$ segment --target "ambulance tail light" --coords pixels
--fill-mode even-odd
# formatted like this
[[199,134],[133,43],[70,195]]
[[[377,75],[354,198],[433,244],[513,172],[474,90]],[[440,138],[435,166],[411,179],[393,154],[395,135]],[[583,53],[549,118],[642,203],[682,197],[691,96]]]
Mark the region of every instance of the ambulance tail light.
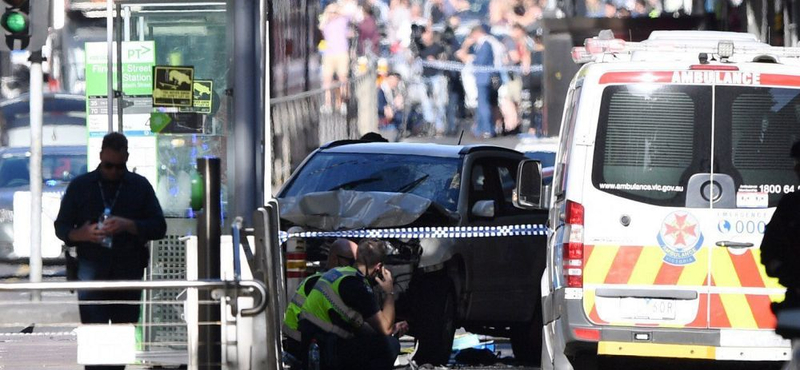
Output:
[[562,246],[564,255],[563,259],[564,263],[563,270],[567,287],[572,288],[583,288],[583,270],[584,248],[583,239],[584,209],[581,204],[571,201],[567,201],[566,205],[565,220],[565,241]]
[[579,328],[574,328],[573,332],[576,338],[591,341],[600,341],[601,333],[599,329]]

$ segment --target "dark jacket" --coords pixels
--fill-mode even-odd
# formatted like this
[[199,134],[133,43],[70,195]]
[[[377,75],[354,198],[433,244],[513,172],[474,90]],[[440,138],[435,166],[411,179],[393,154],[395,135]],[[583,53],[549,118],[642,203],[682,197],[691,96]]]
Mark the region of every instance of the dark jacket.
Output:
[[[135,272],[139,270],[138,278],[141,278],[140,268],[146,267],[149,255],[145,245],[148,241],[164,238],[167,227],[163,213],[154,191],[147,179],[135,173],[126,172],[121,181],[118,194],[111,211],[112,216],[119,216],[135,221],[139,235],[123,233],[114,236],[111,250],[90,242],[71,242],[68,237],[70,231],[81,226],[86,222],[96,223],[104,208],[103,198],[100,188],[102,182],[99,169],[80,176],[71,181],[62,200],[58,216],[54,224],[56,235],[68,245],[77,247],[78,257],[92,262],[98,266],[105,266],[111,269],[122,268]],[[112,201],[114,194],[106,194],[108,203]],[[135,275],[126,278],[137,278]]]
[[761,247],[761,262],[765,266],[767,274],[772,277],[776,277],[782,285],[788,288],[785,302],[790,306],[800,306],[800,298],[794,288],[800,288],[800,193],[789,193],[782,197],[772,218],[766,228]]
[[[491,44],[487,39],[480,46],[475,48],[475,58],[472,63],[476,67],[494,67],[494,53]],[[476,84],[480,86],[487,86],[491,85],[491,78],[494,73],[482,72],[475,72],[475,76]]]

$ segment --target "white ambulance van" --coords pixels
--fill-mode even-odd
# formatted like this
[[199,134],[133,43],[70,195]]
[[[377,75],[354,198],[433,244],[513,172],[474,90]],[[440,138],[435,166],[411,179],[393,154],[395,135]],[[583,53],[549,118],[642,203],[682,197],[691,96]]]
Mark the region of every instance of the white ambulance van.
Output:
[[708,359],[726,361],[782,361],[790,359],[790,342],[773,333],[776,322],[769,303],[783,299],[785,289],[767,275],[760,261],[760,244],[765,229],[782,195],[800,190],[789,154],[791,145],[800,138],[800,49],[771,47],[749,34],[702,31],[656,31],[645,42],[633,43],[601,36],[587,40],[584,47],[573,50],[575,60],[584,64],[572,81],[565,102],[552,189],[540,187],[537,161],[523,163],[517,190],[517,206],[524,208],[550,207],[547,268],[542,279],[543,323],[542,369],[588,369],[598,367],[598,355]]

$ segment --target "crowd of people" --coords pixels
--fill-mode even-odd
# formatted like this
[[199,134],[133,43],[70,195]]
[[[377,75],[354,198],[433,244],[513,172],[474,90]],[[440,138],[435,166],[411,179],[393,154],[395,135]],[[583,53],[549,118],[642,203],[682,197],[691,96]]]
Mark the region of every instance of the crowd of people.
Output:
[[[323,88],[330,89],[337,80],[342,88],[335,94],[328,93],[322,110],[329,112],[338,107],[344,114],[346,107],[348,75],[357,58],[365,56],[378,66],[378,113],[381,130],[396,130],[401,135],[454,136],[465,130],[480,138],[519,133],[542,135],[542,113],[541,69],[543,49],[541,19],[566,17],[564,12],[548,0],[328,0],[322,2],[323,10],[320,20]],[[585,17],[657,17],[673,8],[681,10],[684,0],[585,0]]]

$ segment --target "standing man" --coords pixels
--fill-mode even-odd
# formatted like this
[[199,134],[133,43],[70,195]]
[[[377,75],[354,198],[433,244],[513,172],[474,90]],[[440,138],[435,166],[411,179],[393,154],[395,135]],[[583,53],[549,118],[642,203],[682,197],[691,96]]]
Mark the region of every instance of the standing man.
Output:
[[[800,192],[794,192],[783,195],[770,221],[767,225],[761,245],[761,262],[765,267],[768,275],[779,279],[779,283],[787,288],[785,300],[780,304],[780,309],[787,308],[796,308],[800,307],[800,260]],[[796,142],[791,146],[790,155],[795,162],[794,169],[796,174],[800,179],[800,142]]]
[[[394,285],[391,273],[382,267],[386,252],[385,242],[374,239],[364,239],[358,245],[357,257],[355,266],[335,268],[327,272],[318,280],[301,309],[299,328],[302,334],[303,349],[307,350],[311,341],[316,340],[321,350],[321,369],[391,369],[400,350],[399,337],[409,330],[406,322],[395,323]],[[372,283],[378,285],[386,297],[381,308],[377,305],[371,286]]]
[[[324,273],[318,272],[302,281],[288,303],[284,316],[283,329],[286,338],[284,347],[286,351],[297,359],[302,358],[301,353],[301,335],[298,329],[298,323],[300,311],[302,306],[318,280]],[[325,268],[330,269],[338,267],[344,267],[353,265],[355,261],[357,253],[357,244],[347,239],[339,238],[332,243],[329,249],[327,261]]]
[[495,58],[492,46],[489,39],[490,37],[482,25],[473,27],[469,36],[462,45],[456,55],[465,63],[471,62],[477,71],[474,72],[477,89],[477,128],[474,133],[476,137],[484,139],[494,137],[495,132],[494,127],[494,122],[492,118],[492,110],[491,96],[493,92],[492,85],[492,77],[497,75],[497,73],[479,69],[493,68],[495,64]]
[[[769,276],[777,278],[780,284],[786,287],[785,299],[778,304],[773,303],[772,309],[776,315],[782,310],[800,308],[800,257],[800,192],[794,192],[783,195],[770,221],[767,225],[761,245],[761,263],[765,266],[766,272]],[[790,155],[794,162],[794,172],[800,179],[800,141],[793,144],[790,150]],[[798,353],[800,353],[800,343],[796,338],[792,338],[792,352],[791,361],[785,369],[798,369]]]
[[[78,261],[78,280],[83,281],[106,280],[141,280],[149,259],[148,241],[163,238],[167,227],[163,213],[152,186],[143,176],[127,171],[126,164],[129,155],[127,138],[121,133],[113,132],[104,136],[100,153],[100,165],[93,171],[80,176],[71,181],[62,200],[58,216],[54,224],[57,236],[68,245],[77,247]],[[138,323],[141,291],[78,291],[79,301],[131,301],[131,304],[80,304],[79,311],[82,323]],[[124,369],[124,366],[106,366],[86,367],[96,369]],[[107,208],[111,216],[102,221],[102,229],[98,224]]]

